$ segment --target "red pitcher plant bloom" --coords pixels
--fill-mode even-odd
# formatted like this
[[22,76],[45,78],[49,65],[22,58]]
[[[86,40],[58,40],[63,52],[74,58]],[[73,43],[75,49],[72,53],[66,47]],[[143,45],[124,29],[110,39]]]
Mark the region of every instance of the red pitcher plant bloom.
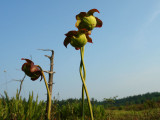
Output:
[[70,31],[64,35],[66,35],[66,37],[64,41],[64,45],[66,48],[69,43],[74,47],[75,47],[76,50],[78,50],[86,44],[87,42],[92,43],[92,39],[89,37],[88,30],[84,29],[82,29],[78,31]]
[[42,69],[39,65],[34,65],[34,64],[31,60],[23,58],[20,60],[24,60],[27,62],[23,64],[21,70],[22,68],[22,70],[26,75],[30,77],[32,81],[33,81],[37,80],[41,75],[41,81],[43,77],[47,91],[48,101],[48,107],[46,112],[47,114],[46,113],[47,117],[47,120],[50,120],[50,115],[51,111],[50,113],[51,109],[51,97],[48,85],[46,78]]
[[77,16],[76,14],[76,19],[77,21],[75,26],[79,29],[88,29],[86,30],[91,31],[93,28],[98,27],[102,27],[102,21],[98,18],[94,16],[93,17],[93,13],[97,12],[100,13],[97,9],[93,9],[89,10],[86,14],[86,12],[80,12]]
[[66,37],[63,44],[66,48],[69,43],[77,50],[81,49],[80,50],[80,54],[81,58],[80,67],[79,69],[80,75],[82,82],[82,120],[84,120],[85,116],[84,111],[84,95],[86,92],[87,102],[88,100],[88,105],[90,113],[91,120],[94,120],[93,115],[92,107],[89,96],[85,81],[86,81],[86,71],[84,61],[84,48],[87,42],[88,42],[92,43],[92,39],[88,36],[90,35],[92,30],[96,27],[102,27],[102,23],[103,24],[101,20],[93,15],[96,12],[100,13],[99,12],[97,9],[92,9],[87,12],[88,13],[84,12],[80,12],[77,16],[76,14],[76,19],[77,21],[75,25],[78,29],[78,31],[70,31],[64,35],[66,35]]
[[42,72],[39,66],[38,65],[34,65],[34,64],[31,60],[23,58],[20,60],[26,60],[26,64],[25,62],[22,66],[22,70],[26,75],[30,77],[32,81],[33,81],[37,80],[41,75],[41,81],[42,79]]

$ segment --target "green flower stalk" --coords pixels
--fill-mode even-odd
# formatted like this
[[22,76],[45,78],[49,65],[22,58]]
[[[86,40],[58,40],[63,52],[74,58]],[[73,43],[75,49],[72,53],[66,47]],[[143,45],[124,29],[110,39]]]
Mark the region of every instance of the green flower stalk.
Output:
[[89,96],[85,82],[86,78],[86,73],[84,61],[84,46],[85,46],[87,42],[92,43],[92,39],[88,36],[90,35],[92,30],[96,27],[102,27],[102,21],[93,15],[96,12],[100,13],[99,12],[97,9],[92,9],[87,12],[88,13],[84,12],[80,12],[77,16],[76,14],[76,19],[77,21],[75,25],[78,29],[78,31],[70,31],[66,34],[66,37],[63,44],[66,48],[69,43],[77,50],[81,49],[80,50],[81,59],[80,66],[79,70],[81,79],[83,84],[82,85],[82,120],[84,120],[85,115],[84,114],[84,93],[85,91],[86,95],[90,112],[91,120],[94,120],[93,115],[91,103],[89,97]]
[[[90,115],[92,119],[93,120],[93,116],[92,107],[90,101],[89,96],[85,82],[86,77],[86,73],[85,66],[83,59],[84,55],[84,47],[87,42],[88,42],[92,43],[92,39],[90,38],[87,30],[85,29],[78,31],[69,31],[66,35],[65,33],[66,37],[64,41],[64,45],[66,48],[69,43],[74,47],[75,47],[76,50],[79,50],[80,49],[81,58],[80,69],[80,74],[83,85],[82,86],[82,120],[84,120],[84,89],[87,97],[90,113]],[[83,72],[82,74],[82,70],[83,68]]]
[[[94,120],[93,116],[92,107],[89,97],[88,91],[85,83],[86,75],[86,71],[84,61],[83,57],[84,59],[84,48],[83,46],[80,50],[81,57],[80,68],[80,74],[83,85],[82,86],[82,120],[84,120],[84,89],[86,94],[89,107],[90,114],[91,118],[91,120]],[[82,67],[83,69],[83,74],[82,71]]]
[[48,104],[49,108],[48,106],[47,116],[48,120],[50,120],[50,116],[51,106],[51,98],[50,93],[46,79],[44,73],[42,69],[39,65],[34,65],[34,64],[31,60],[22,58],[21,60],[26,60],[26,64],[25,62],[22,66],[22,70],[26,75],[30,77],[32,81],[33,81],[37,80],[41,75],[41,81],[43,77],[44,79],[44,80],[46,87],[48,95],[49,100]]

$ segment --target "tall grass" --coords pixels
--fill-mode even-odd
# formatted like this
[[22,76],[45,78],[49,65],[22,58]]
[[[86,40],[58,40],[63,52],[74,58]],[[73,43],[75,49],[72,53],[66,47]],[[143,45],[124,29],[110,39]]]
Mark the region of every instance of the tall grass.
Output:
[[21,100],[23,99],[22,98],[18,96],[18,90],[16,96],[17,97],[14,97],[10,99],[9,98],[6,91],[5,93],[4,91],[4,96],[1,97],[0,102],[0,119],[3,120],[44,120],[45,107],[44,107],[45,105],[43,101],[40,101],[38,104],[38,95],[35,102],[33,99],[33,91],[32,94],[29,94],[29,97],[27,102],[26,99]]
[[[45,110],[46,102],[44,101],[39,101],[38,103],[38,95],[34,101],[33,97],[33,92],[30,94],[28,100],[24,99],[23,98],[18,96],[18,90],[17,93],[15,97],[9,98],[6,91],[3,96],[0,97],[0,120],[45,120]],[[104,109],[104,106],[100,105],[93,105],[93,111],[94,119],[97,120],[160,120],[160,108],[152,108],[144,110],[114,110]],[[59,104],[58,100],[54,99],[52,102],[51,120],[81,120],[81,116],[82,104],[80,100],[64,103],[66,104]],[[87,102],[85,102],[85,120],[91,120],[90,115],[89,109],[87,106]]]
[[[4,91],[4,96],[1,96],[0,101],[0,120],[44,120],[45,118],[45,110],[46,102],[42,101],[38,102],[38,96],[37,96],[35,101],[33,98],[33,91],[29,96],[28,100],[22,98],[18,96],[18,90],[16,96],[16,97],[9,98],[6,91],[5,93]],[[77,101],[70,103],[68,102],[67,104],[63,105],[60,106],[57,101],[57,100],[54,99],[52,102],[51,120],[80,120],[81,118],[81,112],[82,108],[81,104],[83,104],[79,101]],[[105,112],[104,107],[100,106],[93,106],[93,110],[95,119],[103,120],[104,114]],[[88,120],[90,119],[90,114],[89,110],[87,106],[89,104],[85,103],[86,104],[85,107],[86,114],[85,115],[85,119]]]

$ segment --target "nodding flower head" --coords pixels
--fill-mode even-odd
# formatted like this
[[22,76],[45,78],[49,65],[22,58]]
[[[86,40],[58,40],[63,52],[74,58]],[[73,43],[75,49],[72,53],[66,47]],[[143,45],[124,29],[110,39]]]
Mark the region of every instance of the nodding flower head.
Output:
[[22,58],[21,60],[26,60],[26,64],[25,62],[22,66],[22,70],[26,75],[30,77],[32,81],[33,81],[37,80],[41,75],[41,81],[42,79],[42,71],[38,65],[34,65],[34,64],[31,60]]
[[89,37],[89,33],[88,30],[84,29],[82,29],[78,31],[70,31],[64,35],[66,35],[66,37],[64,41],[64,45],[66,48],[69,43],[74,47],[75,47],[76,50],[78,50],[82,47],[88,42],[92,43],[92,39]]
[[94,16],[93,15],[94,11],[95,12],[101,13],[96,9],[92,9],[90,10],[86,13],[87,12],[80,12],[77,16],[76,14],[76,19],[77,21],[75,25],[78,29],[87,29],[89,31],[93,29],[95,27],[102,27],[102,21],[96,17]]

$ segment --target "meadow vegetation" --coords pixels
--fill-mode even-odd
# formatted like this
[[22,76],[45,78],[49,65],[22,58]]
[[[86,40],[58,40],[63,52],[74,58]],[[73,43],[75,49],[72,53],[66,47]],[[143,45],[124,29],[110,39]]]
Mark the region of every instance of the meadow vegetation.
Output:
[[[93,106],[93,111],[94,119],[97,120],[160,120],[160,93],[155,92],[157,93],[148,93],[143,95],[133,96],[121,99],[105,99],[102,101],[98,101],[92,98],[91,102]],[[38,95],[34,101],[33,97],[33,92],[30,94],[28,100],[24,98],[18,96],[18,91],[15,97],[9,98],[6,92],[4,92],[4,95],[0,97],[0,120],[43,120],[45,119],[46,101],[38,101]],[[82,106],[81,99],[71,99],[63,100],[53,99],[52,102],[51,120],[81,120],[81,116]],[[85,118],[86,120],[90,120],[90,114],[89,109],[87,104],[87,100],[85,100]],[[121,100],[121,105],[120,103]]]

